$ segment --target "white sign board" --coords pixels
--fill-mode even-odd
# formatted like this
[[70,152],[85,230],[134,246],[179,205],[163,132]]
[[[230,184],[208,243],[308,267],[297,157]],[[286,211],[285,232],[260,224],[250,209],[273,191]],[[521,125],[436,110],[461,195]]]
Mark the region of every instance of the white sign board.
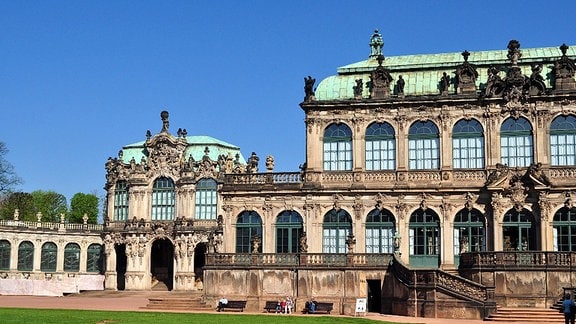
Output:
[[356,301],[356,307],[355,312],[358,313],[363,313],[367,312],[366,306],[367,302],[367,299],[365,298],[357,298]]

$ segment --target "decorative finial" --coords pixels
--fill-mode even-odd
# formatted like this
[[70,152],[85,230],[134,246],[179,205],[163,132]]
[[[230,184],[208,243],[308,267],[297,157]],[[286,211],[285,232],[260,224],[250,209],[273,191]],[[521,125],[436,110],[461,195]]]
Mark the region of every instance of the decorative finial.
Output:
[[563,56],[566,56],[566,53],[569,48],[569,46],[567,46],[564,42],[560,47],[561,53],[562,51]]
[[168,111],[162,111],[160,115],[163,123],[162,132],[167,132],[169,127],[169,119],[168,121],[169,115]]
[[522,55],[520,49],[519,51],[520,45],[520,43],[516,40],[510,40],[508,46],[507,45],[508,50],[508,54],[507,56],[512,62],[513,66],[517,66],[518,61]]
[[381,55],[382,55],[382,51],[383,45],[384,44],[382,36],[377,29],[376,29],[371,37],[370,43],[371,51],[370,58],[375,58]]
[[381,55],[378,55],[377,59],[379,66],[382,66],[383,61],[385,60],[384,55],[380,54]]
[[468,60],[468,56],[469,58],[470,54],[466,49],[465,51],[460,54],[464,57],[464,61],[467,62]]

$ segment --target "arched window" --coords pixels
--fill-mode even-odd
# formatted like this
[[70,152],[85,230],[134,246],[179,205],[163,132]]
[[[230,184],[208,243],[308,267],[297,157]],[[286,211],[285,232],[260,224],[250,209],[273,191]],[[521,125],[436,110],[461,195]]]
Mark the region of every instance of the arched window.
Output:
[[462,119],[455,124],[453,130],[453,167],[457,169],[480,168],[484,168],[484,142],[483,129],[480,123],[475,120],[466,120]]
[[127,181],[121,180],[116,182],[114,194],[114,221],[124,221],[128,220],[128,205],[129,207],[128,199],[129,195],[128,194],[128,190]]
[[413,170],[428,169],[439,169],[440,165],[439,131],[436,125],[430,121],[418,121],[413,123],[409,130],[409,148],[408,146],[409,169]]
[[9,270],[10,268],[11,249],[11,245],[9,241],[5,240],[0,240],[0,270]]
[[78,272],[80,269],[80,246],[75,243],[69,243],[65,246],[64,253],[64,271],[73,272]]
[[217,184],[215,180],[210,178],[204,178],[197,182],[196,186],[195,207],[195,219],[217,219]]
[[510,209],[505,215],[503,221],[503,251],[519,251],[536,250],[536,227],[534,217],[531,212],[526,209],[523,209],[519,211],[515,209]]
[[576,165],[576,117],[572,115],[568,115],[566,116],[558,116],[552,121],[550,129],[550,149],[551,165],[556,166],[572,166]]
[[428,208],[425,209],[421,208],[411,214],[409,228],[409,241],[410,265],[417,267],[437,267],[440,261],[439,248],[440,234],[439,236],[440,224],[438,215],[432,210]]
[[394,170],[396,166],[395,161],[396,154],[395,149],[395,136],[393,127],[387,123],[375,123],[370,124],[366,130],[365,166],[366,170]]
[[324,164],[324,170],[327,171],[352,170],[352,131],[346,124],[331,124],[324,132],[323,144]]
[[378,209],[376,208],[368,213],[366,220],[366,253],[394,253],[395,219],[391,212],[386,209]]
[[470,209],[464,208],[457,213],[454,222],[454,255],[456,256],[461,253],[470,252],[479,252],[486,251],[486,233],[485,218],[479,210],[475,209]]
[[57,265],[57,253],[58,249],[56,244],[52,242],[47,242],[42,245],[41,252],[41,271],[46,272],[55,272]]
[[276,253],[295,253],[299,252],[299,239],[303,231],[303,220],[299,212],[287,210],[280,213],[276,220]]
[[569,208],[567,207],[563,207],[556,212],[553,219],[553,223],[554,251],[571,252],[576,252],[576,207]]
[[102,246],[103,245],[97,244],[92,244],[88,246],[87,253],[87,258],[86,271],[91,272],[102,273],[103,269]]
[[517,119],[509,118],[504,121],[501,127],[501,157],[502,163],[511,167],[528,167],[533,161],[533,145],[532,128],[528,120],[522,117]]
[[243,211],[238,217],[236,227],[236,253],[249,253],[253,252],[254,242],[255,239],[260,241],[257,252],[262,252],[262,220],[259,214],[254,211]]
[[18,250],[18,264],[17,269],[20,271],[33,271],[34,251],[34,244],[28,241],[24,241],[19,244]]
[[171,178],[161,177],[154,181],[152,195],[152,220],[173,220],[175,211],[175,195],[174,184]]
[[323,253],[347,253],[346,239],[352,230],[352,225],[351,218],[348,212],[342,209],[332,209],[324,216],[323,227]]

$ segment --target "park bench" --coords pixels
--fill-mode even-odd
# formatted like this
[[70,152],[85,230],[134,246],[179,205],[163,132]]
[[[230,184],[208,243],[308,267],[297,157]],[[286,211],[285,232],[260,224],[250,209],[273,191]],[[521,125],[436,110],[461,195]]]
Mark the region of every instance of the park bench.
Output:
[[227,309],[231,309],[238,310],[242,312],[246,306],[247,301],[237,301],[229,300],[227,304],[220,305],[217,309],[217,311],[222,311]]
[[[314,302],[316,306],[314,313],[323,313],[330,314],[330,313],[333,309],[333,303],[329,302],[318,302]],[[309,302],[306,302],[304,309],[302,311],[303,313],[312,314],[309,310]]]
[[277,310],[278,301],[266,301],[264,308],[268,313],[272,311],[276,312]]

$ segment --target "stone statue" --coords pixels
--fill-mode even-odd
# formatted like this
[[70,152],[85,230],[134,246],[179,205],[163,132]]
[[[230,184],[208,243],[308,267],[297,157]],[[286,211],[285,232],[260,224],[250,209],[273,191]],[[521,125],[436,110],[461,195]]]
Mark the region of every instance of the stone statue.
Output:
[[314,84],[315,84],[316,79],[315,79],[310,76],[304,78],[305,84],[304,88],[305,92],[305,96],[304,101],[311,101],[315,100]]
[[400,95],[404,95],[405,80],[403,79],[402,75],[399,75],[398,79],[396,83],[397,94]]
[[300,253],[307,253],[308,248],[307,241],[307,236],[306,232],[302,232],[300,235],[299,241],[299,245]]
[[450,76],[448,76],[446,72],[443,72],[443,74],[440,81],[440,91],[442,95],[444,95],[448,94],[448,92],[450,84]]
[[371,58],[375,58],[382,54],[382,50],[384,42],[382,36],[377,29],[376,29],[372,35],[370,41],[371,52],[369,57]]
[[254,151],[252,153],[248,160],[247,167],[247,173],[257,173],[258,171],[258,166],[259,158]]
[[161,118],[163,123],[162,132],[167,132],[169,127],[169,119],[168,121],[169,113],[166,111],[162,111],[161,114]]
[[272,155],[268,155],[266,158],[266,168],[268,172],[272,172],[274,168],[275,164],[274,157]]
[[356,82],[356,86],[353,87],[354,93],[354,98],[356,99],[360,99],[362,98],[363,86],[363,80],[361,79],[356,79],[355,82]]

